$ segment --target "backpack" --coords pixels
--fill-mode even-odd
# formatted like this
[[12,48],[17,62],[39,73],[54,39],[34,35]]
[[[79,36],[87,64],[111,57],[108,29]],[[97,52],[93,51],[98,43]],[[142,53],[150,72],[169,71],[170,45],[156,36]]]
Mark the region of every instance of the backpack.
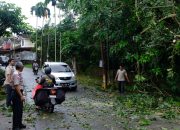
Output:
[[52,77],[51,77],[47,75],[43,78],[45,78],[45,82],[43,83],[43,87],[53,87],[54,85]]

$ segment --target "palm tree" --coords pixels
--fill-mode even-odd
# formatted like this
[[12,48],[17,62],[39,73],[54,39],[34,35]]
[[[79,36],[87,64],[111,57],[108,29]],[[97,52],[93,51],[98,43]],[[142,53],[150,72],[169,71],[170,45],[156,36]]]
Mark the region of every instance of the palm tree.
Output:
[[54,25],[55,23],[55,63],[56,61],[56,35],[57,37],[56,32],[57,32],[56,29],[56,1],[58,0],[45,0],[45,2],[44,2],[46,5],[50,3],[51,2],[52,2],[52,6],[54,6],[54,16],[55,20],[54,18],[55,22]]
[[[67,11],[65,5],[66,7],[65,2],[61,1],[60,0],[58,4],[57,2],[57,7],[59,10],[59,14],[58,15],[60,24],[59,22],[60,26],[61,24],[61,17],[60,10],[62,10]],[[58,33],[60,33],[59,38],[59,44],[60,44],[59,48],[60,46],[59,51],[60,61],[61,63],[62,57],[62,48],[61,44],[62,38],[61,31]]]
[[[48,17],[50,17],[50,11],[46,6],[44,3],[40,2],[38,3],[34,6],[31,7],[31,13],[32,15],[34,11],[37,18],[36,21],[36,55],[37,53],[37,31],[38,29],[37,30],[38,26],[37,28],[38,24],[38,18],[39,18],[43,17],[42,28],[44,24],[44,19]],[[40,67],[42,63],[42,39],[43,31],[42,29],[41,40],[41,52],[40,63]]]

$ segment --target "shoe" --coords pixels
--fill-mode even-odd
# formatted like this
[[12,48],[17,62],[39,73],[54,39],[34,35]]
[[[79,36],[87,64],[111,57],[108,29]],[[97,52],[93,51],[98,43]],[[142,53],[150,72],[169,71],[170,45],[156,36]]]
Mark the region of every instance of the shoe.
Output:
[[16,127],[18,128],[14,128],[11,130],[20,130],[20,128]]
[[21,129],[25,129],[26,127],[26,125],[22,124],[20,126]]

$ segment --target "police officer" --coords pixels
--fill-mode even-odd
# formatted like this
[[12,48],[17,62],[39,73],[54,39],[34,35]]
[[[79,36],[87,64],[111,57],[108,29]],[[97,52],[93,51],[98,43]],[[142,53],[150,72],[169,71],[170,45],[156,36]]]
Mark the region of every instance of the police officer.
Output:
[[5,74],[5,78],[4,85],[3,85],[5,88],[7,96],[6,99],[6,106],[8,107],[12,105],[11,102],[12,97],[11,99],[12,85],[13,81],[12,80],[12,76],[14,72],[14,67],[15,63],[14,59],[9,59],[8,62],[8,66],[6,67]]
[[15,66],[16,71],[13,74],[13,87],[12,98],[13,106],[12,104],[13,112],[13,130],[19,130],[23,128],[25,128],[27,127],[23,124],[22,123],[23,107],[23,103],[25,100],[25,98],[23,94],[23,81],[22,72],[24,67],[22,63],[23,62],[17,62]]

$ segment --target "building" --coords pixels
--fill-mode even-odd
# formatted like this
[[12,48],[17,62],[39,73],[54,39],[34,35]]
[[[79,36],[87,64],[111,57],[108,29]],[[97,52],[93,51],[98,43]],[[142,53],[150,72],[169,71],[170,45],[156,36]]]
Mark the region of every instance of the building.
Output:
[[34,45],[27,36],[19,36],[15,37],[4,37],[0,38],[0,55],[5,55],[11,58],[13,58],[17,60],[27,61],[31,61],[36,59],[36,54],[37,53],[33,52]]

